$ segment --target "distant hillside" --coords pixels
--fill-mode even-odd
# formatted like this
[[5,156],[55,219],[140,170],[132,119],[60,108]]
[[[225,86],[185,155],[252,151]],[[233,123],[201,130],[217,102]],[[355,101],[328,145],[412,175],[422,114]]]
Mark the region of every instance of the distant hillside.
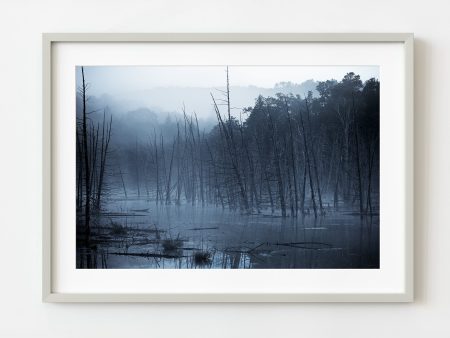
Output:
[[[137,139],[144,142],[148,141],[149,136],[154,134],[154,130],[166,129],[166,134],[171,135],[177,133],[173,128],[173,122],[177,120],[183,121],[182,109],[184,105],[188,116],[195,112],[198,117],[200,128],[206,131],[210,130],[217,122],[212,103],[211,92],[220,106],[220,99],[224,99],[223,92],[226,88],[176,87],[160,87],[142,91],[128,92],[118,95],[103,95],[99,97],[90,96],[88,102],[88,110],[93,113],[88,116],[95,124],[103,119],[103,112],[105,108],[107,113],[113,115],[114,133],[120,135],[120,138],[114,138],[114,143],[126,143],[133,142]],[[273,88],[264,88],[253,86],[242,87],[238,86],[230,87],[230,99],[232,106],[232,112],[234,116],[238,117],[243,108],[253,106],[257,97],[261,95],[265,97],[273,96],[277,93],[291,94],[304,96],[309,91],[313,91],[313,95],[317,95],[315,88],[317,84],[312,79],[299,84],[288,82],[279,83]],[[77,115],[81,115],[81,101],[77,96]]]
[[[181,111],[184,104],[187,111],[191,112],[195,111],[200,118],[208,119],[212,114],[214,117],[210,92],[219,99],[222,95],[220,91],[226,90],[224,87],[211,88],[189,87],[160,87],[139,92],[128,93],[124,93],[124,97],[128,100],[141,103],[141,105],[156,111],[166,112]],[[289,93],[303,95],[310,91],[317,96],[316,87],[317,83],[312,80],[308,80],[300,84],[296,84],[287,82],[278,84],[273,88],[264,88],[253,86],[242,87],[236,86],[230,88],[230,99],[236,113],[241,109],[246,107],[253,106],[256,98],[260,95],[265,97],[269,96],[273,96],[277,93]]]

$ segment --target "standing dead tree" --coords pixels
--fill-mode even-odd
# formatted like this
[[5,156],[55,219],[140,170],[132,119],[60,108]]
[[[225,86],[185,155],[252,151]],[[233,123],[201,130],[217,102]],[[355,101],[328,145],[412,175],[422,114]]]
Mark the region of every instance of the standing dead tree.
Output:
[[89,163],[88,143],[87,122],[87,85],[85,79],[84,71],[84,67],[81,67],[82,75],[82,86],[80,92],[82,100],[82,143],[84,159],[84,166],[85,188],[85,230],[84,228],[85,236],[85,241],[88,245],[90,238],[90,220],[91,188],[90,177],[91,175]]
[[[232,122],[227,123],[228,126],[225,124],[222,118],[217,104],[214,97],[211,92],[211,94],[217,118],[222,131],[223,131],[227,147],[228,154],[230,158],[232,170],[234,174],[239,189],[242,207],[246,212],[249,212],[249,206],[247,198],[247,194],[246,190],[240,169],[240,164],[235,142],[233,136],[232,128],[230,128]],[[231,118],[231,115],[228,116]]]
[[308,134],[309,138],[310,150],[312,155],[314,172],[316,183],[318,196],[320,211],[322,215],[324,211],[323,208],[322,197],[319,179],[319,177],[316,158],[312,137],[312,128],[311,124],[310,111],[308,99],[309,98],[305,97],[305,102],[307,117],[309,132]]
[[111,139],[112,121],[112,115],[107,121],[106,114],[106,110],[103,111],[103,121],[100,128],[100,122],[95,122],[96,118],[94,113],[98,110],[88,111],[88,97],[87,93],[89,86],[86,80],[84,67],[81,67],[81,84],[77,91],[80,107],[80,115],[77,119],[76,141],[77,167],[77,211],[81,217],[80,224],[83,219],[83,230],[84,240],[86,247],[90,244],[92,212],[100,210],[101,199],[105,191],[105,182],[108,157],[110,152],[109,148]]
[[285,97],[286,114],[287,114],[289,129],[290,142],[289,146],[290,150],[290,164],[292,167],[293,178],[294,194],[294,212],[295,216],[297,216],[298,210],[298,196],[297,173],[296,162],[297,162],[295,154],[295,146],[294,137],[292,129],[292,124],[291,115],[288,104],[288,103]]
[[274,155],[274,161],[277,180],[279,200],[280,200],[280,206],[283,217],[286,217],[286,205],[284,191],[284,187],[281,168],[280,157],[280,151],[278,143],[278,138],[276,126],[274,123],[269,106],[267,106],[267,118],[271,132],[271,137]]
[[102,130],[102,136],[100,152],[100,161],[99,174],[95,204],[96,209],[98,210],[100,209],[101,199],[104,188],[104,183],[106,167],[109,146],[111,138],[112,118],[111,114],[109,122],[106,122],[106,110],[104,110]]
[[315,217],[317,217],[317,209],[314,190],[313,181],[311,173],[311,165],[309,156],[308,145],[304,123],[301,110],[299,110],[299,117],[302,130],[298,132],[303,136],[305,158],[308,171],[310,189],[311,197],[312,204]]
[[174,158],[176,143],[176,138],[174,138],[171,155],[170,163],[169,167],[169,171],[167,179],[166,190],[166,204],[169,205],[171,204],[171,192],[172,188],[171,186],[172,170],[173,166]]
[[250,207],[248,202],[247,189],[244,180],[244,176],[242,173],[240,152],[238,152],[237,145],[234,136],[234,125],[231,113],[229,78],[228,66],[226,72],[226,102],[228,117],[226,124],[223,120],[219,108],[212,93],[210,93],[213,103],[214,108],[219,125],[224,134],[227,147],[227,151],[230,158],[232,170],[239,190],[241,205],[241,209],[248,213],[250,212]]
[[362,182],[361,170],[360,157],[359,143],[358,132],[358,127],[357,114],[356,110],[354,94],[352,94],[352,102],[353,122],[354,130],[353,130],[355,146],[355,157],[357,173],[358,184],[359,200],[359,205],[360,215],[362,216],[364,213],[363,201]]

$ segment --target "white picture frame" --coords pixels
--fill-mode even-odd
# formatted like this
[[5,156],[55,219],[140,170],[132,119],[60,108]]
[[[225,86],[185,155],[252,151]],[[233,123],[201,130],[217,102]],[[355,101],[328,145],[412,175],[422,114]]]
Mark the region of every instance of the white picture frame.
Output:
[[[42,246],[43,250],[42,291],[43,301],[48,302],[409,302],[413,300],[413,43],[414,39],[413,34],[407,33],[359,34],[352,33],[340,34],[261,33],[249,34],[158,34],[142,33],[138,34],[94,33],[43,33],[43,198],[43,229]],[[58,169],[58,162],[55,156],[56,130],[58,126],[55,122],[55,88],[53,84],[55,80],[54,63],[59,59],[55,57],[55,46],[62,43],[120,44],[121,48],[126,48],[127,43],[164,44],[215,43],[225,44],[229,43],[250,44],[265,43],[271,45],[287,43],[292,44],[316,43],[321,44],[332,44],[334,48],[339,48],[339,44],[400,44],[402,49],[402,75],[403,95],[398,96],[403,108],[401,121],[403,133],[388,136],[402,147],[402,171],[399,184],[402,188],[397,212],[401,214],[402,224],[389,224],[401,228],[401,255],[397,268],[401,271],[395,279],[396,287],[389,290],[389,275],[385,275],[386,285],[370,292],[342,288],[334,291],[328,287],[324,292],[318,289],[295,291],[274,288],[267,292],[259,290],[254,292],[229,289],[223,289],[204,292],[195,288],[170,290],[170,286],[162,291],[134,292],[131,285],[127,292],[100,292],[96,290],[63,291],[56,289],[57,266],[55,256],[58,237],[54,234],[60,225],[56,223],[55,175]],[[177,274],[185,274],[185,271],[177,270]],[[281,272],[273,270],[273,275]],[[201,277],[206,278],[203,271]],[[330,272],[325,271],[324,276]]]

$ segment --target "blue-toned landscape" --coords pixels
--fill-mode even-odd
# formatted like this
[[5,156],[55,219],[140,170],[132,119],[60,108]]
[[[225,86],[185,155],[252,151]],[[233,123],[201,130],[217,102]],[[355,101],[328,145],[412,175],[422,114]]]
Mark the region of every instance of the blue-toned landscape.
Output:
[[77,87],[76,106],[76,151],[77,269],[151,268],[156,269],[378,269],[380,265],[379,164],[379,92],[378,67],[226,66],[175,66],[171,67],[81,66],[76,68]]

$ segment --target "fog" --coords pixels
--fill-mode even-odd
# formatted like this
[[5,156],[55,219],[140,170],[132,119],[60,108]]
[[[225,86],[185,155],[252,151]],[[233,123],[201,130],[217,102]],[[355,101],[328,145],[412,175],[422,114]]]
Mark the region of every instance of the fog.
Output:
[[[89,66],[85,66],[84,71],[89,84],[88,96],[95,97],[96,101],[101,103],[101,107],[107,106],[117,114],[122,114],[147,108],[157,115],[160,120],[166,118],[168,114],[174,115],[182,113],[183,105],[189,113],[195,112],[201,123],[208,122],[217,122],[210,97],[210,93],[216,94],[225,90],[225,66]],[[233,106],[233,115],[238,118],[242,108],[253,106],[258,96],[273,96],[278,93],[299,95],[303,96],[310,90],[317,96],[315,88],[318,81],[324,81],[332,79],[341,80],[349,71],[358,74],[363,82],[371,78],[379,79],[379,66],[374,66],[229,66],[230,80],[230,96]],[[81,69],[77,66],[76,73],[77,88],[81,82]]]

